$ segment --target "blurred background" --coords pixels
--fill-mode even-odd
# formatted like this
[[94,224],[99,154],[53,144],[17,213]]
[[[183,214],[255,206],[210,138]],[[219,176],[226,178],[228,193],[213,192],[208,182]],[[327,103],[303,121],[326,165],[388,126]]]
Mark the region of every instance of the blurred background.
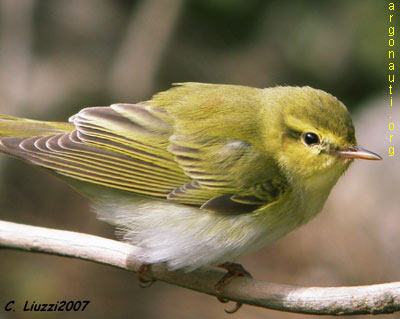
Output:
[[[136,102],[150,98],[153,93],[169,88],[171,83],[189,81],[238,84],[260,87],[280,85],[307,85],[328,91],[344,102],[353,113],[359,144],[384,156],[383,162],[356,162],[334,189],[321,215],[312,222],[279,241],[240,261],[257,279],[297,285],[318,286],[362,285],[400,280],[400,208],[399,201],[400,177],[400,153],[388,158],[389,114],[396,120],[400,119],[400,92],[394,84],[394,105],[389,113],[388,53],[389,1],[363,0],[320,1],[316,0],[146,0],[138,1],[116,0],[0,0],[0,113],[31,118],[63,121],[82,108],[119,102]],[[134,273],[78,260],[0,249],[0,318],[229,318],[222,310],[227,307],[212,297],[159,282],[149,289],[140,289]],[[88,233],[114,239],[113,227],[97,220],[90,210],[88,202],[57,179],[16,160],[0,155],[0,219],[27,224]],[[3,305],[11,299],[23,304],[26,300],[48,303],[60,300],[91,300],[89,307],[82,313],[5,313]],[[306,316],[244,306],[234,318],[308,318]],[[393,24],[399,30],[399,7],[395,9]],[[400,152],[398,127],[392,145]],[[399,313],[384,318],[400,318]],[[396,56],[399,39],[396,33]]]

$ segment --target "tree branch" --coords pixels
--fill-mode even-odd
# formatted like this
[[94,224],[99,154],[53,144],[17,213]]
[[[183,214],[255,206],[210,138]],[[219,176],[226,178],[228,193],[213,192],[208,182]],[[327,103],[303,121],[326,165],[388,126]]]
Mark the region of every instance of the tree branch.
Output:
[[[309,314],[330,315],[375,314],[392,313],[400,310],[400,282],[365,286],[343,287],[301,287],[265,282],[247,278],[237,278],[224,288],[223,297],[246,304],[283,311]],[[141,265],[132,253],[135,248],[128,244],[95,236],[79,233],[50,229],[0,221],[0,247],[52,254],[87,260],[136,272]],[[212,269],[205,271],[195,271],[189,274],[179,271],[169,272],[164,265],[153,265],[145,275],[149,274],[152,278],[190,289],[209,294],[215,295],[214,285],[222,276],[223,272]]]

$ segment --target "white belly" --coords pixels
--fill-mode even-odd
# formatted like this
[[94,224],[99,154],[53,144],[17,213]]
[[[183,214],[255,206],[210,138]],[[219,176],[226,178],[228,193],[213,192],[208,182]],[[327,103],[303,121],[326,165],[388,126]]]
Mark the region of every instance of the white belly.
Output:
[[96,212],[104,219],[120,227],[123,240],[137,247],[134,253],[144,263],[150,264],[166,262],[170,269],[184,268],[187,272],[206,265],[218,265],[228,261],[234,261],[276,240],[305,222],[299,216],[299,212],[293,212],[293,206],[296,210],[305,208],[293,205],[293,200],[282,200],[257,213],[229,216],[225,216],[209,212],[192,207],[168,202],[126,197],[114,198],[95,205]]

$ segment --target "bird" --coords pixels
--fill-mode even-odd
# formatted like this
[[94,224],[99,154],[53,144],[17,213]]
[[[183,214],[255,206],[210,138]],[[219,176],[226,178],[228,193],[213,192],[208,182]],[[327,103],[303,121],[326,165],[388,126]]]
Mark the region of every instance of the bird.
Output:
[[[354,125],[346,106],[332,95],[310,87],[279,86],[261,89],[246,86],[187,82],[174,84],[172,88],[156,94],[149,100],[132,104],[119,103],[104,107],[88,107],[69,118],[69,122],[51,122],[25,119],[4,115],[0,115],[0,151],[40,167],[63,180],[93,201],[93,208],[99,218],[116,226],[119,238],[135,247],[135,255],[142,264],[138,278],[144,283],[149,281],[141,277],[151,264],[165,263],[169,270],[183,269],[188,272],[208,266],[220,266],[228,271],[216,285],[217,295],[222,302],[221,291],[236,276],[252,276],[235,261],[273,242],[314,218],[322,209],[332,188],[355,159],[382,160],[380,156],[359,146],[356,141]],[[236,311],[242,304],[238,304],[231,312]]]

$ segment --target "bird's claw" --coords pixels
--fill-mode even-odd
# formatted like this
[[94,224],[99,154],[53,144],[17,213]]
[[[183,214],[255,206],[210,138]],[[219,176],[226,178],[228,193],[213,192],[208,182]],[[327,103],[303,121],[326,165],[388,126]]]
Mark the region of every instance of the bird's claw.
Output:
[[153,285],[156,281],[157,280],[151,279],[147,279],[143,278],[144,273],[149,269],[150,265],[148,264],[142,264],[139,268],[137,273],[137,277],[139,282],[139,286],[142,288],[148,288]]
[[[243,266],[237,263],[225,262],[225,263],[218,266],[218,267],[226,269],[227,273],[219,280],[215,286],[217,300],[218,299],[220,302],[225,303],[229,302],[229,300],[221,296],[222,291],[224,287],[230,283],[234,278],[239,277],[243,277],[252,278],[251,274],[246,270],[245,270]],[[242,304],[243,303],[237,302],[234,308],[229,310],[225,309],[225,312],[229,314],[233,314],[241,308]]]

